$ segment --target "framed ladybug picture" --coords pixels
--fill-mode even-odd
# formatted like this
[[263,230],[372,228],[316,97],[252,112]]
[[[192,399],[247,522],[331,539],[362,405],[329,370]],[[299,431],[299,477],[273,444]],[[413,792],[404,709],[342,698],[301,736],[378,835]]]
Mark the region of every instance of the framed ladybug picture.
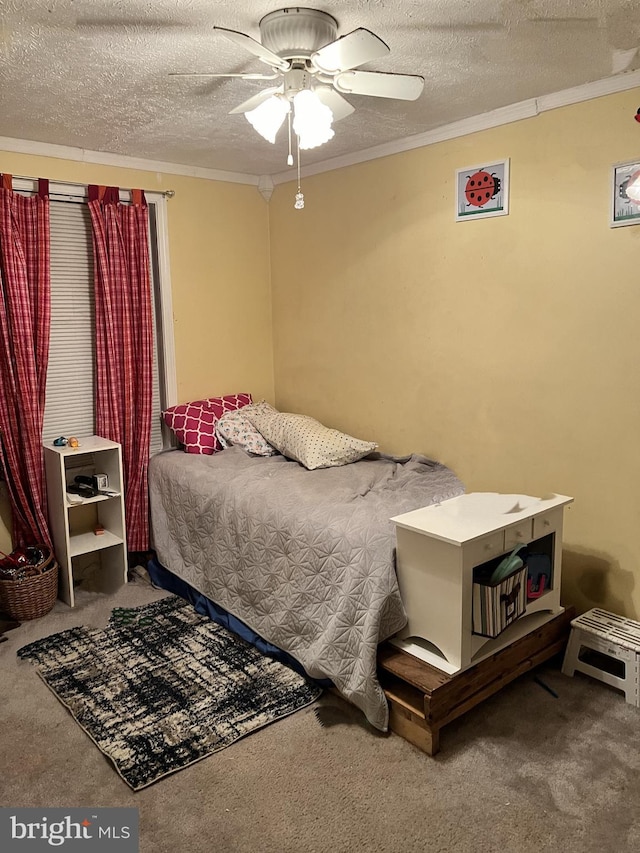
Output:
[[459,221],[505,215],[509,213],[509,159],[484,163],[474,166],[456,170],[456,205],[455,218]]
[[612,195],[610,223],[611,227],[616,227],[640,223],[640,161],[618,164],[613,167]]

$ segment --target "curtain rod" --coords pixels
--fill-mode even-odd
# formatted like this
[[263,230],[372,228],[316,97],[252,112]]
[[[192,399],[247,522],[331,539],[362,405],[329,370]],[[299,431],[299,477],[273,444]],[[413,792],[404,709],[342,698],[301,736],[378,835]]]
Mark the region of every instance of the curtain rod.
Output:
[[[61,187],[80,188],[84,190],[85,194],[87,193],[88,185],[79,182],[61,181],[53,179],[49,179],[50,186],[58,184]],[[162,196],[169,199],[175,197],[175,190],[151,190],[143,189],[144,194],[153,194]],[[37,185],[38,179],[30,176],[23,176],[13,175],[14,180],[32,182]],[[126,192],[130,192],[131,188],[124,187],[119,190]],[[53,192],[52,195],[61,194],[68,194],[63,192]]]

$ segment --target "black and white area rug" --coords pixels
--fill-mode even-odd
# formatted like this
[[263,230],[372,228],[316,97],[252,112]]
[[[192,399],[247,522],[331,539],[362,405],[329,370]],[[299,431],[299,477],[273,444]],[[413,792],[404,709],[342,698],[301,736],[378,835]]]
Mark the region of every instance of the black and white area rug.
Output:
[[225,747],[244,736],[313,703],[320,695],[322,689],[282,664],[260,654],[254,647],[195,611],[192,605],[180,598],[172,596],[142,607],[113,611],[105,629],[79,627],[55,634],[21,648],[17,655],[36,664],[40,676],[114,766],[125,782],[136,791]]

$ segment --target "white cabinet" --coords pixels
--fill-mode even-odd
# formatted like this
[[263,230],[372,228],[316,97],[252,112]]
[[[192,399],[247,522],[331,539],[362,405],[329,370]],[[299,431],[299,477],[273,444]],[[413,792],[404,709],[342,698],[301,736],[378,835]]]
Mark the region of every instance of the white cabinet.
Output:
[[[79,438],[79,448],[44,446],[44,455],[47,486],[49,522],[56,556],[60,567],[59,597],[72,607],[74,606],[74,585],[81,582],[88,588],[111,593],[127,582],[127,555],[123,491],[122,452],[119,444],[97,436]],[[67,486],[75,483],[76,475],[94,476],[98,474],[106,475],[108,493],[87,498],[68,493]]]
[[[488,657],[561,613],[560,595],[563,510],[574,498],[561,495],[541,499],[525,495],[511,495],[492,493],[468,493],[432,506],[418,509],[395,517],[397,547],[396,558],[398,581],[409,624],[390,642],[450,674],[463,670]],[[528,600],[525,613],[494,639],[473,634],[473,581],[475,569],[513,550],[519,545],[527,545],[549,557],[550,575],[543,593],[539,597]]]

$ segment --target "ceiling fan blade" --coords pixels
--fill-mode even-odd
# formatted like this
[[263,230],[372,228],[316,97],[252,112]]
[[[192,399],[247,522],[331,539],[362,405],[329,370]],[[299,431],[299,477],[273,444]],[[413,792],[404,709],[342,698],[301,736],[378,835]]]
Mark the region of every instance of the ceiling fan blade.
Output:
[[218,32],[229,40],[242,47],[257,57],[260,61],[284,71],[290,69],[290,62],[281,58],[277,54],[265,47],[256,40],[245,34],[235,31],[215,26],[214,31]]
[[322,103],[330,108],[332,112],[334,121],[337,121],[353,113],[355,109],[352,105],[335,90],[327,86],[319,86],[313,90]]
[[248,80],[271,80],[275,79],[279,76],[279,72],[271,74],[245,73],[218,73],[196,72],[169,72],[168,76],[185,77],[199,77],[222,78],[238,78]]
[[230,111],[230,114],[242,114],[254,109],[274,95],[283,91],[282,85],[277,87],[270,87],[261,91]]
[[424,78],[420,76],[378,72],[356,71],[347,71],[336,76],[334,80],[334,86],[342,93],[374,96],[405,100],[416,100],[422,92],[424,87]]
[[312,65],[321,71],[330,74],[354,68],[362,64],[386,56],[390,51],[389,47],[377,36],[365,28],[359,28],[343,36],[314,52],[310,57]]

